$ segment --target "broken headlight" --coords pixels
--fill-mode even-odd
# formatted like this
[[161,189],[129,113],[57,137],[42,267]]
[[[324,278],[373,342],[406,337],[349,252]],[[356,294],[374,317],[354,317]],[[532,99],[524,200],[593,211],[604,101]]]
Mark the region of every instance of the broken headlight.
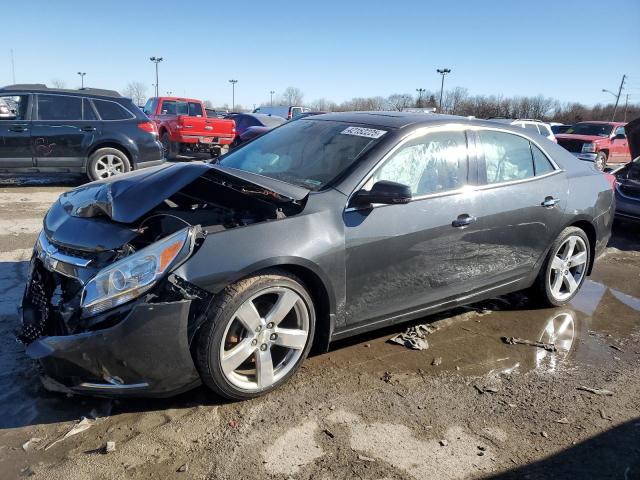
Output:
[[82,293],[82,300],[81,305],[85,316],[94,315],[129,301],[140,296],[151,288],[167,271],[190,253],[193,242],[190,228],[185,228],[130,255],[102,270],[86,284]]

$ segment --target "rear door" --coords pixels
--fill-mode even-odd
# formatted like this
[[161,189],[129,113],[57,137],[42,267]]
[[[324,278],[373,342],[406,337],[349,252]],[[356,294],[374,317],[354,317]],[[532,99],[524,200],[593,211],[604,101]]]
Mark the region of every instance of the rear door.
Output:
[[89,100],[80,96],[43,94],[36,95],[35,116],[32,129],[32,143],[34,151],[35,165],[40,168],[69,168],[75,170],[79,170],[84,167],[90,146],[100,134],[101,124]]
[[479,175],[482,186],[478,191],[482,214],[480,222],[481,236],[479,258],[484,270],[487,286],[497,285],[515,281],[529,274],[554,240],[561,222],[563,213],[567,203],[568,189],[565,173],[556,166],[536,143],[523,136],[514,133],[489,129],[478,129],[476,133],[480,149]]
[[0,96],[0,171],[4,168],[24,168],[33,167],[33,158],[30,141],[31,137],[31,95],[25,94],[16,94],[12,95],[4,95]]

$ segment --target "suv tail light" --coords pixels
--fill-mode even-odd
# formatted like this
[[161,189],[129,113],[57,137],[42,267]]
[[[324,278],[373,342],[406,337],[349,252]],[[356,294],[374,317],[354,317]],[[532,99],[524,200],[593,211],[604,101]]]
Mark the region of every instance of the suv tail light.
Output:
[[157,126],[154,122],[148,121],[146,122],[142,122],[138,123],[138,128],[147,132],[153,134],[157,136],[158,135],[158,131]]
[[615,189],[616,181],[617,180],[615,176],[611,174],[607,173],[604,173],[604,175],[609,183],[611,184],[612,189]]

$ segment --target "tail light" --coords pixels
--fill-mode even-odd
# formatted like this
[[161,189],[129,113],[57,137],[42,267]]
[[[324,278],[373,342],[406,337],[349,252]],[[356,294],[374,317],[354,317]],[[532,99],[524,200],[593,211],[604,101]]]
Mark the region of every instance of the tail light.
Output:
[[616,181],[616,177],[613,175],[608,173],[604,173],[604,175],[609,183],[611,184],[612,189],[615,189]]
[[146,122],[142,122],[138,123],[138,128],[149,133],[153,134],[157,136],[158,135],[158,131],[157,126],[154,122],[148,121]]
[[290,120],[292,117],[292,113],[293,112],[289,111],[287,116],[287,120]]

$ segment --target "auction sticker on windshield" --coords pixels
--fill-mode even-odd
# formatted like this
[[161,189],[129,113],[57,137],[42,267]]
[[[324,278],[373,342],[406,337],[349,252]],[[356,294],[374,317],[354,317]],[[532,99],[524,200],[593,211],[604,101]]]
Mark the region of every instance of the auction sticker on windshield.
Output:
[[376,139],[382,137],[387,131],[383,130],[351,126],[341,132],[341,134],[372,138]]

